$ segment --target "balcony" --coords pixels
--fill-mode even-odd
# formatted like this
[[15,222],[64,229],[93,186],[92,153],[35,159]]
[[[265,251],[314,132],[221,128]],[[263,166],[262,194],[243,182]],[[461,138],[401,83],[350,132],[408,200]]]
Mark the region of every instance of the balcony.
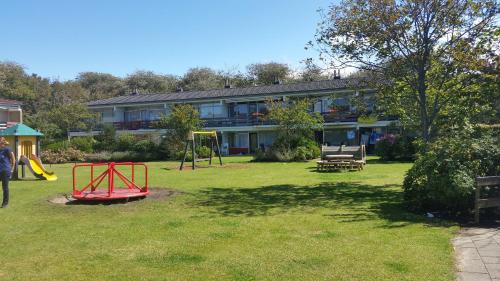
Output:
[[[250,117],[248,118],[235,117],[231,118],[222,118],[202,119],[205,123],[205,127],[209,128],[230,127],[255,126],[272,125],[276,125],[276,123],[263,117]],[[131,121],[127,122],[120,122],[108,123],[113,125],[116,130],[134,130],[155,129],[155,121]],[[359,114],[346,112],[337,112],[335,113],[322,113],[325,123],[357,122],[358,120]],[[397,118],[389,116],[378,118],[379,121],[390,121],[397,120]],[[93,131],[102,131],[102,124],[99,124],[93,128]],[[73,132],[81,132],[81,130],[70,130]]]

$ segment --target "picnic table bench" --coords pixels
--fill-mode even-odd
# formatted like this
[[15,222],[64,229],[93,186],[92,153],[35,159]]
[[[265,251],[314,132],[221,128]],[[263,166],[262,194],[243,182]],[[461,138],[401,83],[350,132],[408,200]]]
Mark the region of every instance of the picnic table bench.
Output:
[[330,147],[324,146],[322,147],[321,160],[317,161],[317,171],[344,170],[356,170],[358,171],[363,170],[363,167],[366,162],[365,157],[365,147],[363,146],[347,147],[343,146],[339,147]]

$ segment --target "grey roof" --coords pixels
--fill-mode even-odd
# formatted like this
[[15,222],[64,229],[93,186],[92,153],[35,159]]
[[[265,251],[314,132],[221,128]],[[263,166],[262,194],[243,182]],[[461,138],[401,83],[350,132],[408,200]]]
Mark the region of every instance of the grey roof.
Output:
[[345,79],[337,79],[297,83],[256,86],[241,88],[228,88],[199,91],[190,91],[154,94],[136,94],[121,96],[100,100],[93,101],[88,103],[89,106],[112,105],[142,103],[153,103],[168,102],[222,98],[228,98],[254,96],[263,96],[289,94],[297,93],[316,92],[332,90],[350,89],[363,87],[367,87],[367,78],[347,78]]

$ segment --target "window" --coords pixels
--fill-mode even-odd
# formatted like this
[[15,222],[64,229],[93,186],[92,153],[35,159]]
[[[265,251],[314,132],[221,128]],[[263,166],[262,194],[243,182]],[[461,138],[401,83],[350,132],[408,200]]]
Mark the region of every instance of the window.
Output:
[[200,113],[200,118],[208,119],[209,118],[222,118],[226,117],[224,104],[216,103],[212,103],[208,104],[204,104],[200,105],[199,109]]

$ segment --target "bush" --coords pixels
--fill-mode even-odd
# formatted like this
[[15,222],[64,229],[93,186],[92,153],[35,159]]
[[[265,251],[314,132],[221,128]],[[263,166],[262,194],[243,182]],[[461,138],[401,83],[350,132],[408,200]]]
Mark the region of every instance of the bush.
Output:
[[157,160],[158,159],[156,155],[152,153],[148,152],[149,153],[139,153],[134,151],[130,151],[118,152],[118,151],[112,153],[109,161],[118,162],[141,162]]
[[85,161],[85,155],[82,151],[69,147],[66,149],[52,150],[48,149],[42,152],[41,155],[42,162],[50,164],[55,164],[71,162],[81,162]]
[[53,151],[64,150],[70,147],[70,142],[66,140],[61,140],[63,141],[59,141],[48,144],[44,146],[43,150],[51,150]]
[[119,135],[116,141],[116,145],[115,149],[118,151],[127,151],[132,150],[136,141],[133,135],[129,134],[122,134],[120,135]]
[[[198,159],[203,158],[209,158],[210,156],[210,148],[205,146],[198,146],[195,148],[197,156]],[[183,150],[181,151],[177,151],[173,153],[172,154],[173,160],[182,160],[184,155],[184,151]],[[190,149],[189,147],[186,157],[186,161],[192,161],[192,154]],[[213,151],[212,153],[212,157],[215,155]]]
[[85,161],[87,162],[94,163],[105,162],[109,162],[111,159],[111,153],[107,151],[101,151],[101,152],[89,154],[86,155]]
[[92,137],[75,137],[73,138],[72,138],[69,144],[73,148],[81,151],[87,153],[91,153],[93,152],[93,148],[95,141]]
[[132,146],[132,150],[139,153],[150,153],[154,152],[157,148],[156,144],[153,142],[149,140],[142,140],[137,142]]
[[443,138],[430,145],[426,153],[418,157],[413,167],[408,171],[404,181],[404,198],[410,208],[414,210],[431,211],[442,211],[455,215],[469,212],[473,207],[474,200],[475,176],[500,175],[500,143],[498,135],[484,134],[470,129],[455,134],[451,137]]
[[320,153],[320,149],[318,145],[313,141],[305,138],[296,140],[290,145],[288,141],[287,141],[282,138],[278,138],[272,146],[266,151],[258,150],[254,156],[254,161],[274,161],[281,162],[300,161],[304,161],[313,159],[319,157]]
[[389,134],[381,138],[377,143],[375,149],[375,154],[381,157],[382,160],[388,161],[392,161],[397,160],[402,161],[415,160],[415,146],[412,138],[406,137]]
[[96,142],[94,146],[94,150],[99,151],[114,151],[116,147],[116,131],[113,125],[109,124],[103,124],[101,133],[95,137]]

